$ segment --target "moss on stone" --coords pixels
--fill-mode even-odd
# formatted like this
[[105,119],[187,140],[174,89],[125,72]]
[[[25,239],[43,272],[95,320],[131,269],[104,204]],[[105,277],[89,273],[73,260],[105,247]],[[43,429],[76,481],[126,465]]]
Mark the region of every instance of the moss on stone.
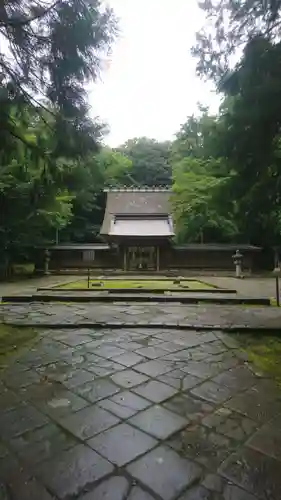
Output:
[[11,356],[18,354],[20,350],[29,345],[36,336],[37,334],[35,330],[30,328],[24,327],[19,327],[11,326],[0,322],[0,368],[7,363]]
[[244,344],[243,350],[245,350],[249,360],[257,370],[265,375],[268,375],[275,379],[281,387],[281,338],[270,336],[262,335],[257,337],[243,338],[244,336],[239,337],[242,345]]
[[[175,280],[159,280],[155,279],[147,280],[143,279],[139,280],[130,280],[128,279],[124,280],[118,279],[114,280],[110,279],[102,280],[96,280],[90,279],[90,289],[92,290],[113,289],[141,289],[149,291],[152,289],[160,289],[158,290],[172,289],[179,291],[185,288],[196,290],[204,290],[214,288],[212,285],[196,280],[184,279],[180,279],[179,283],[175,283]],[[88,285],[87,279],[65,283],[61,285],[57,285],[52,289],[87,289]]]

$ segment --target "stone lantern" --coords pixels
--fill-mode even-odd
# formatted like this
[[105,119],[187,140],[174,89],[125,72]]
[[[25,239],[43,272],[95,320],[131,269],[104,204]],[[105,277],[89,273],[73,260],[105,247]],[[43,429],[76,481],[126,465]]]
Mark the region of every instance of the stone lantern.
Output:
[[235,254],[232,256],[235,267],[235,272],[236,278],[242,278],[242,262],[243,256],[239,250],[236,250]]

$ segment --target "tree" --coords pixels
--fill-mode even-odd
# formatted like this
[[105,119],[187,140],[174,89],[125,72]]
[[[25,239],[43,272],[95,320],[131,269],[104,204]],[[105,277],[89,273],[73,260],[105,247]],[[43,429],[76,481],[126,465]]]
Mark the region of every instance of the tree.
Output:
[[111,150],[108,148],[103,148],[97,158],[100,170],[102,174],[104,179],[104,183],[106,187],[112,186],[129,185],[134,183],[134,179],[132,178],[133,172],[133,165],[131,160],[126,156],[120,152]]
[[280,120],[281,74],[280,68],[281,56],[281,0],[242,0],[238,2],[234,0],[211,0],[202,2],[201,6],[206,13],[208,21],[205,27],[198,35],[197,44],[193,51],[198,60],[197,70],[200,74],[212,79],[216,82],[218,90],[226,96],[224,104],[220,111],[219,121],[221,134],[219,142],[220,157],[224,157],[229,167],[234,174],[229,185],[229,192],[236,205],[239,228],[245,239],[264,245],[275,245],[281,243],[281,228],[280,224],[281,204],[280,179],[281,170],[280,155]]
[[73,205],[73,216],[69,225],[61,232],[61,238],[67,241],[89,242],[94,241],[98,237],[104,214],[106,197],[102,190],[106,187],[128,184],[133,184],[130,175],[132,165],[131,161],[120,153],[115,152],[107,148],[103,148],[99,154],[89,156],[70,170],[65,182],[70,192],[74,194]]
[[[43,1],[7,0],[0,6],[0,35],[2,42],[0,56],[1,80],[0,95],[1,103],[12,103],[18,106],[28,105],[36,110],[42,119],[42,108],[52,115],[56,142],[53,146],[53,155],[58,156],[81,154],[95,146],[99,126],[93,123],[88,117],[87,95],[85,89],[85,82],[91,78],[95,79],[99,72],[102,55],[108,48],[116,32],[116,27],[112,9],[104,9],[100,0],[47,0]],[[18,125],[1,105],[1,125],[6,132],[26,142]]]
[[203,0],[199,2],[199,6],[204,12],[206,16],[206,22],[202,30],[197,33],[197,42],[192,51],[194,56],[198,59],[197,70],[200,75],[204,75],[212,79],[217,83],[224,77],[238,60],[245,45],[258,36],[264,36],[268,41],[272,40],[279,41],[281,32],[281,0]]
[[0,60],[0,164],[0,260],[5,273],[13,261],[22,258],[30,246],[42,245],[55,241],[57,232],[65,230],[74,217],[74,212],[81,199],[77,188],[83,186],[85,193],[85,182],[95,182],[99,174],[91,177],[85,165],[87,159],[97,153],[104,127],[97,121],[93,122],[89,117],[85,86],[86,82],[97,77],[101,66],[102,58],[115,36],[116,26],[112,10],[105,8],[100,0],[49,0],[43,1],[7,0],[0,5],[0,39],[1,43]]
[[176,138],[171,147],[171,160],[173,164],[182,159],[188,157],[209,159],[208,158],[218,156],[219,150],[219,125],[218,117],[209,114],[209,109],[198,104],[198,113],[187,118],[186,122],[181,125],[180,131],[176,134]]
[[281,96],[281,73],[280,69],[281,53],[281,43],[274,44],[260,36],[247,44],[241,62],[223,83],[223,89],[231,98],[231,106],[226,105],[222,111],[220,119],[223,126],[223,133],[221,143],[221,152],[237,175],[233,178],[232,195],[238,202],[241,230],[255,243],[271,245],[279,243],[281,230],[280,221],[281,204],[280,179],[281,170],[280,153],[280,129],[281,125],[279,104]]
[[172,199],[174,211],[174,217],[176,228],[176,238],[178,242],[227,242],[236,237],[238,231],[234,220],[232,203],[222,196],[227,186],[228,179],[218,174],[221,169],[220,160],[211,159],[207,160],[196,158],[186,157],[173,167],[173,188],[174,194]]
[[132,168],[130,174],[133,182],[129,183],[141,186],[145,185],[150,186],[170,185],[171,181],[170,148],[170,142],[157,142],[156,140],[143,137],[128,140],[125,144],[116,149],[118,152],[126,156],[132,163]]

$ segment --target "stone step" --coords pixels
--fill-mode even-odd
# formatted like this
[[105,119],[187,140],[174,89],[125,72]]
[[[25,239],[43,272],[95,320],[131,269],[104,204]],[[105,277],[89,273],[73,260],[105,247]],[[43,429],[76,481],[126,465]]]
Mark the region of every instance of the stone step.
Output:
[[160,294],[120,294],[116,293],[106,294],[96,292],[92,294],[85,292],[74,292],[52,293],[50,290],[49,293],[37,293],[29,295],[7,295],[2,297],[2,302],[15,302],[19,303],[38,302],[71,302],[75,303],[98,302],[126,302],[167,303],[196,304],[201,303],[218,304],[241,305],[257,305],[270,306],[270,299],[263,297],[258,298],[219,294],[203,294],[199,292],[191,294],[186,294],[174,293],[170,295]]

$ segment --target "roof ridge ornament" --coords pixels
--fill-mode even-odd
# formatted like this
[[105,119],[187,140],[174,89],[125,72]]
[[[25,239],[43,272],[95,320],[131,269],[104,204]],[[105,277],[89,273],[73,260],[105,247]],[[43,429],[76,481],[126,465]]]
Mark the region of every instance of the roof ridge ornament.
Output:
[[105,187],[103,191],[107,193],[112,192],[164,192],[169,192],[172,190],[172,186],[164,185],[166,186],[155,186],[157,185],[151,186],[146,185],[140,186],[136,186],[132,185],[130,186],[123,185],[118,187],[116,186]]

